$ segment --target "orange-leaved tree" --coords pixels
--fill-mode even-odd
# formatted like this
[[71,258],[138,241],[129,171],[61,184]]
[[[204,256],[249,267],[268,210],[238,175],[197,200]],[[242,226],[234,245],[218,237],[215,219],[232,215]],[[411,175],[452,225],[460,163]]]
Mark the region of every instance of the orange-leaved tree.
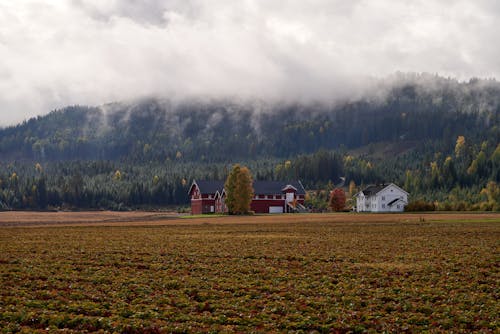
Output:
[[252,199],[254,195],[253,184],[251,173],[247,167],[236,164],[233,167],[227,178],[224,186],[225,188],[226,196],[225,203],[230,214],[246,214],[250,212],[250,207]]
[[339,212],[344,210],[346,202],[346,196],[344,190],[341,188],[335,188],[335,189],[331,191],[330,196],[329,206],[331,207],[333,211]]

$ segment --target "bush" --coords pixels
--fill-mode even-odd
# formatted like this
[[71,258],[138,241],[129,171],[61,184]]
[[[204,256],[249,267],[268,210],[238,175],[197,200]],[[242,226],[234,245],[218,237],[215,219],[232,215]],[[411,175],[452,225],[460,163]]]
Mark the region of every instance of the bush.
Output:
[[426,202],[422,200],[419,200],[411,202],[405,207],[405,211],[411,212],[422,211],[435,211],[436,209],[434,203],[430,202]]

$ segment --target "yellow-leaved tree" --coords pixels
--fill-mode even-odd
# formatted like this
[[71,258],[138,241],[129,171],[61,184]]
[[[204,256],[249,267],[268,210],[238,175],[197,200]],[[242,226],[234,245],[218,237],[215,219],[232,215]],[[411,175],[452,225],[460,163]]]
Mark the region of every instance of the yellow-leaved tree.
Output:
[[247,167],[236,164],[233,167],[226,180],[225,185],[226,198],[225,203],[227,206],[230,214],[249,214],[251,202],[254,195],[253,183],[251,173]]

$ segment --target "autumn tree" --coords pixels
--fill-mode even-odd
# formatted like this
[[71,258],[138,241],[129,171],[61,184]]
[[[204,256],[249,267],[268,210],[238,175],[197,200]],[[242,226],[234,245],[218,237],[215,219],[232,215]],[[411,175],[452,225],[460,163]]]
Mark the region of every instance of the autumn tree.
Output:
[[356,184],[355,184],[354,180],[351,180],[349,184],[349,194],[351,197],[355,195],[357,190]]
[[122,178],[122,173],[118,170],[116,170],[113,176],[113,179],[117,181],[120,181]]
[[455,152],[456,157],[459,158],[464,156],[466,152],[466,144],[465,137],[463,136],[458,136],[456,141]]
[[335,188],[330,194],[329,206],[331,207],[333,211],[339,212],[344,210],[346,202],[346,196],[344,190],[340,188]]
[[482,150],[473,161],[467,170],[467,174],[477,177],[477,178],[485,176],[487,173],[487,159],[486,155]]
[[457,164],[459,168],[459,170],[464,170],[464,171],[470,166],[472,158],[471,155],[472,154],[471,149],[466,141],[464,136],[458,136],[457,139],[455,149],[455,153]]
[[483,205],[482,208],[484,210],[491,210],[498,211],[500,208],[500,187],[496,182],[492,181],[490,181],[487,185],[481,192],[482,195],[486,195],[487,199],[486,205]]
[[250,212],[250,205],[254,194],[252,177],[250,172],[247,167],[236,164],[231,171],[228,176],[225,183],[226,198],[225,202],[228,208],[229,214],[246,214]]

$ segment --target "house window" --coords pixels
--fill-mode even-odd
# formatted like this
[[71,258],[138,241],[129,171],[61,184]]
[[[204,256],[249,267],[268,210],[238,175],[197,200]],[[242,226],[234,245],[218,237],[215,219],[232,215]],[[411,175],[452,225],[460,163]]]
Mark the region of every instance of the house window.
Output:
[[398,210],[400,207],[399,203],[397,206]]
[[385,204],[382,204],[382,208],[385,208]]
[[382,201],[385,201],[385,196],[382,196]]

